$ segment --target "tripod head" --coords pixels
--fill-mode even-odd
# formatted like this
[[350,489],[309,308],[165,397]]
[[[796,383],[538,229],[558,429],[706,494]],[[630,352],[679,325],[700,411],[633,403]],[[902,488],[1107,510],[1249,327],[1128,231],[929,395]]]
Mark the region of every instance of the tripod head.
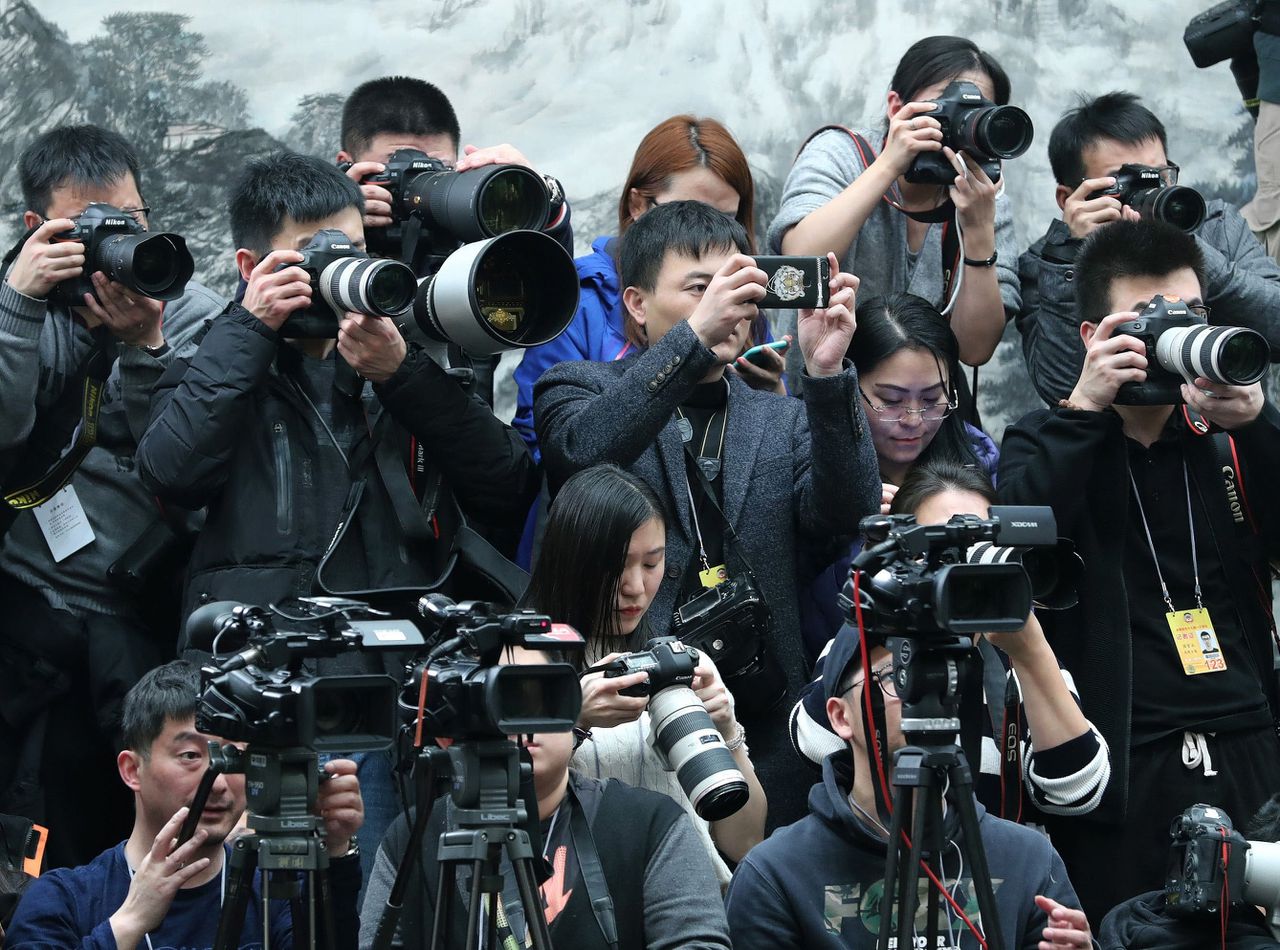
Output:
[[953,745],[961,728],[960,705],[963,689],[973,670],[979,667],[980,659],[971,639],[962,636],[924,639],[903,636],[888,638],[887,645],[894,658],[894,682],[901,705],[901,726],[908,743],[923,746]]

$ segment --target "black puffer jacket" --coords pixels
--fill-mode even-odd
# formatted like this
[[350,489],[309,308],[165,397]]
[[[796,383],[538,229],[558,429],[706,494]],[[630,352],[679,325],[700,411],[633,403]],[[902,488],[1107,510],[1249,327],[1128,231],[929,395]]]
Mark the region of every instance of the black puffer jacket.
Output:
[[[211,325],[193,358],[175,363],[162,379],[153,396],[150,419],[136,454],[144,482],[161,498],[192,509],[208,505],[208,519],[192,555],[183,603],[186,614],[204,602],[231,599],[264,605],[290,595],[321,592],[315,572],[329,550],[334,549],[323,571],[323,586],[334,593],[431,584],[448,566],[461,514],[493,533],[517,535],[537,489],[537,468],[520,438],[422,352],[413,348],[391,380],[346,396],[335,386],[329,411],[315,407],[297,381],[303,357],[242,306],[232,303]],[[424,543],[407,538],[379,471],[405,470],[414,440],[424,449],[412,474],[430,530]],[[343,460],[329,432],[354,431]],[[451,594],[456,578],[442,588]]]

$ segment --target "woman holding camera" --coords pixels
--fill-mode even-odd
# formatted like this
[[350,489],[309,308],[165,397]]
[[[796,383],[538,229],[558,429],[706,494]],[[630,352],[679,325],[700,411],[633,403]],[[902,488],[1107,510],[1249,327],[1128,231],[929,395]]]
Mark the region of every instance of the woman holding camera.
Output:
[[[586,663],[591,667],[644,648],[649,638],[645,615],[658,590],[665,571],[666,521],[661,503],[643,480],[613,465],[601,464],[568,478],[551,506],[541,550],[523,604],[577,628],[587,640]],[[582,740],[571,765],[580,772],[599,778],[615,778],[634,786],[663,792],[683,806],[704,838],[723,886],[730,876],[724,858],[735,863],[763,838],[768,805],[750,759],[745,734],[734,713],[734,701],[711,660],[703,654],[697,664],[692,685],[748,785],[749,801],[732,816],[710,823],[699,817],[674,772],[669,772],[649,741],[648,697],[623,695],[623,691],[647,682],[649,674],[642,672],[613,677],[591,672],[582,677],[583,701],[578,733]]]
[[[899,486],[916,465],[943,459],[972,467],[994,480],[998,456],[997,446],[985,433],[962,420],[957,412],[958,398],[956,383],[960,375],[959,344],[951,326],[931,303],[913,294],[895,293],[863,301],[856,314],[858,328],[846,354],[857,370],[865,415],[868,421],[882,479],[882,511],[887,513]],[[849,563],[861,544],[857,544],[818,576],[802,601],[802,628],[809,657],[815,657],[844,621],[836,599],[848,576]]]
[[[622,305],[618,266],[618,242],[632,222],[656,205],[679,200],[699,200],[736,219],[754,241],[754,185],[745,154],[726,127],[714,119],[680,115],[664,120],[646,134],[636,151],[618,202],[618,228],[616,236],[601,236],[592,243],[592,253],[575,260],[581,285],[578,310],[567,330],[551,342],[525,350],[515,375],[518,388],[518,407],[513,423],[535,452],[537,448],[533,417],[533,387],[544,371],[557,363],[572,360],[613,361],[648,346],[643,330],[632,320]],[[762,367],[740,359],[733,367],[755,389],[782,391],[783,356],[770,349],[761,353]],[[755,344],[772,340],[763,315],[755,325]]]
[[[916,42],[902,57],[890,83],[883,129],[855,131],[831,125],[817,132],[803,146],[786,181],[780,210],[768,229],[768,244],[777,254],[821,255],[834,250],[844,271],[859,274],[864,292],[878,294],[910,290],[949,315],[963,362],[976,366],[989,361],[1003,332],[1006,314],[1018,310],[1017,252],[1009,202],[974,157],[950,148],[939,120],[930,116],[950,82],[971,82],[989,102],[1006,105],[1011,91],[1008,77],[996,60],[967,39],[936,35]],[[919,157],[940,154],[956,172],[954,180],[944,186],[908,181],[908,173]]]
[[[1018,632],[980,635],[977,648],[983,665],[982,754],[970,760],[980,767],[974,791],[987,809],[998,816],[1021,822],[1031,820],[1037,811],[1067,816],[1086,814],[1099,805],[1111,773],[1108,745],[1082,713],[1067,673],[1061,669],[1034,612]],[[903,481],[888,511],[913,516],[919,524],[942,524],[958,513],[988,518],[997,496],[988,477],[977,469],[948,459],[919,464]],[[842,744],[827,722],[822,686],[822,663],[820,659],[814,678],[793,710],[793,736],[801,753],[817,764]],[[887,704],[897,702],[896,685],[888,674],[877,676]],[[1003,749],[997,748],[996,735],[1002,736]]]

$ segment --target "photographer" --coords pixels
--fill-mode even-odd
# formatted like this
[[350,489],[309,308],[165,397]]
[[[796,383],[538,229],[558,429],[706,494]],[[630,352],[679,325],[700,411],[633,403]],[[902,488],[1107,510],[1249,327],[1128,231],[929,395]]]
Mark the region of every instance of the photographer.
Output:
[[[542,855],[555,870],[539,891],[553,945],[580,950],[608,947],[599,922],[600,902],[584,881],[582,848],[594,849],[616,927],[616,949],[625,950],[672,948],[711,950],[730,947],[723,905],[709,860],[684,814],[668,797],[647,790],[632,788],[617,780],[599,781],[569,767],[575,739],[570,731],[511,737],[525,746],[532,761],[537,814],[544,842]],[[435,803],[424,836],[420,863],[426,878],[409,886],[393,947],[422,948],[430,946],[438,883],[437,841],[453,825],[454,802],[448,795]],[[364,898],[359,947],[369,950],[408,841],[411,816],[403,816],[395,822],[378,850],[374,873]],[[504,853],[502,861],[503,890],[499,900],[499,945],[527,946],[526,926],[514,872]],[[467,914],[460,896],[470,892],[470,869],[458,868],[456,893],[460,899],[450,916],[452,927],[444,936],[444,946],[459,947],[465,945]],[[540,665],[560,659],[545,652],[515,647],[503,662]]]
[[[566,482],[551,508],[543,542],[524,603],[585,633],[587,666],[609,661],[626,652],[645,650],[651,636],[646,616],[664,576],[667,526],[661,504],[644,480],[607,463],[577,473]],[[749,786],[748,803],[729,817],[710,823],[700,817],[670,765],[648,740],[655,724],[647,709],[650,697],[622,694],[648,681],[648,674],[634,673],[613,677],[591,672],[582,678],[583,707],[579,720],[581,742],[572,761],[577,772],[602,780],[613,778],[668,795],[685,809],[710,855],[722,886],[729,882],[729,870],[722,856],[735,863],[764,838],[767,803],[750,758],[745,729],[736,719],[734,699],[709,656],[700,657],[692,686]]]
[[[1002,67],[970,40],[952,36],[932,36],[918,41],[905,52],[890,82],[884,128],[854,132],[836,126],[819,130],[804,144],[786,180],[780,209],[769,228],[768,243],[773,252],[792,255],[836,253],[845,271],[860,275],[863,293],[875,296],[904,291],[920,296],[949,315],[965,363],[976,366],[989,361],[1002,334],[1006,313],[1016,312],[1018,302],[1012,217],[1008,200],[973,156],[946,148],[941,123],[929,114],[948,85],[958,80],[974,84],[989,103],[1008,104],[1011,84]],[[920,156],[940,154],[955,171],[955,179],[942,186],[909,181],[906,175]]]
[[[329,163],[289,152],[250,162],[233,190],[229,208],[238,269],[246,282],[243,298],[214,320],[195,355],[174,365],[159,384],[138,456],[143,477],[161,497],[187,507],[209,506],[208,520],[194,548],[184,595],[184,616],[203,603],[230,599],[269,604],[298,593],[369,594],[403,611],[427,588],[447,593],[515,600],[524,579],[466,523],[482,523],[485,529],[517,533],[536,489],[537,473],[522,440],[417,347],[407,347],[394,320],[351,312],[331,314],[337,339],[292,339],[286,320],[320,306],[309,274],[297,265],[316,233],[335,228],[356,248],[363,247],[362,199],[356,185]],[[362,761],[362,779],[370,798],[370,824],[378,830],[397,810],[384,755]],[[333,668],[361,662],[351,657]]]
[[[130,227],[151,227],[137,156],[131,145],[113,131],[88,125],[53,128],[29,143],[18,161],[26,234],[5,258],[0,294],[0,475],[7,503],[0,505],[0,650],[0,810],[21,813],[53,828],[48,855],[50,866],[81,864],[124,833],[131,819],[131,803],[114,781],[114,757],[123,695],[144,672],[173,655],[176,599],[169,594],[184,555],[170,523],[182,534],[184,526],[163,514],[135,471],[134,457],[153,388],[168,365],[194,349],[193,333],[225,303],[196,282],[186,282],[184,293],[166,304],[107,278],[87,256],[86,241],[65,239],[93,202],[127,212]],[[37,507],[20,509],[7,502],[34,484],[44,499]],[[85,808],[86,779],[105,790],[96,810]],[[74,283],[85,279],[94,292],[77,298]]]
[[[194,725],[200,690],[199,671],[191,663],[176,661],[150,671],[130,690],[124,704],[123,747],[118,756],[119,777],[135,798],[135,816],[131,836],[79,868],[47,872],[31,885],[21,899],[5,943],[7,950],[62,948],[88,950],[133,950],[139,947],[207,947],[213,944],[227,887],[229,843],[245,809],[245,776],[221,774],[214,782],[194,835],[183,845],[175,842],[209,763],[207,742],[215,737],[200,734]],[[335,760],[326,765],[327,781],[321,781],[316,813],[324,818],[324,845],[330,857],[334,947],[353,947],[358,929],[356,900],[360,884],[355,835],[362,825],[363,809],[353,761]],[[236,947],[261,947],[265,929],[269,929],[271,946],[290,947],[294,928],[288,900],[271,900],[269,921],[263,921],[262,879],[255,879]]]
[[[734,947],[738,950],[827,947],[876,948],[889,816],[878,811],[873,787],[877,770],[868,751],[863,725],[862,691],[881,687],[892,674],[890,654],[881,644],[869,645],[870,670],[863,670],[858,631],[848,626],[836,637],[826,658],[821,684],[828,720],[842,742],[823,762],[823,778],[810,794],[808,817],[776,833],[749,853],[736,870],[725,903]],[[995,817],[977,803],[979,827],[992,879],[1003,882],[994,891],[999,920],[981,919],[983,929],[1000,928],[1004,947],[1091,947],[1090,931],[1060,858],[1044,835]],[[972,919],[976,905],[970,869],[956,860],[959,848],[945,848],[942,877],[948,893],[954,892]],[[901,705],[896,696],[885,696],[886,743],[891,753],[907,744],[901,729]],[[948,948],[977,945],[959,937],[967,927],[948,902],[938,901],[940,932],[955,935],[945,944]],[[945,838],[955,841],[960,829],[953,809],[944,820]],[[922,890],[917,931],[923,932],[927,903]]]
[[[643,478],[672,515],[664,577],[648,614],[654,635],[671,633],[677,609],[685,611],[685,628],[714,625],[721,610],[746,601],[763,605],[732,634],[752,657],[738,678],[715,657],[752,739],[753,757],[776,823],[802,813],[804,795],[787,738],[783,702],[795,699],[806,672],[797,612],[796,561],[800,548],[854,532],[860,517],[879,508],[880,489],[870,437],[858,400],[856,375],[843,358],[854,330],[853,307],[857,278],[832,268],[827,309],[799,311],[797,337],[807,365],[802,400],[778,398],[725,375],[724,367],[739,355],[765,293],[765,275],[746,254],[749,240],[738,223],[699,201],[660,204],[633,223],[621,242],[623,301],[648,340],[646,352],[617,362],[566,362],[546,371],[535,388],[535,420],[553,492],[575,471],[609,461]],[[743,595],[724,605],[715,590]]]
[[[1196,800],[1217,802],[1232,813],[1252,814],[1280,783],[1280,743],[1272,726],[1274,697],[1268,559],[1277,550],[1275,503],[1263,487],[1280,466],[1280,416],[1265,401],[1261,385],[1229,386],[1198,377],[1189,385],[1148,355],[1148,343],[1118,329],[1160,295],[1194,312],[1202,309],[1205,261],[1200,240],[1161,222],[1116,221],[1092,232],[1075,263],[1080,336],[1086,355],[1072,394],[1056,408],[1034,411],[1008,430],[1002,449],[998,489],[1003,503],[1052,505],[1060,533],[1074,540],[1085,563],[1077,607],[1040,616],[1050,644],[1078,686],[1084,712],[1095,722],[1112,750],[1113,777],[1100,807],[1082,818],[1047,821],[1094,922],[1120,900],[1161,884],[1171,818]],[[1198,631],[1212,630],[1223,655],[1213,663],[1203,656]],[[1146,392],[1167,393],[1166,404],[1147,404]],[[1235,312],[1227,309],[1219,321],[1234,323]]]
[[[1076,383],[1075,372],[1084,355],[1076,317],[1080,283],[1077,258],[1084,240],[1102,225],[1117,220],[1137,221],[1140,214],[1117,194],[1096,194],[1116,187],[1121,166],[1134,165],[1157,171],[1164,186],[1176,183],[1179,169],[1169,160],[1166,130],[1160,120],[1131,93],[1114,92],[1091,99],[1082,98],[1079,105],[1065,113],[1053,130],[1047,149],[1056,183],[1056,201],[1064,214],[1019,259],[1022,305],[1016,320],[1029,373],[1039,395],[1051,406],[1069,394]],[[1212,322],[1228,321],[1262,332],[1276,353],[1280,353],[1280,266],[1261,248],[1239,211],[1219,199],[1207,202],[1204,220],[1193,233],[1203,261],[1203,302],[1213,310]]]

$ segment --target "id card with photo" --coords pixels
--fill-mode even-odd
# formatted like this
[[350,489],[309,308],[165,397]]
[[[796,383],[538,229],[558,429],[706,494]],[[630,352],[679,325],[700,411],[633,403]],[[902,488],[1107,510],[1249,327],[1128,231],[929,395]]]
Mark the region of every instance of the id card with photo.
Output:
[[1189,676],[1223,671],[1227,669],[1225,658],[1207,610],[1202,608],[1192,610],[1174,611],[1165,614],[1185,674]]

